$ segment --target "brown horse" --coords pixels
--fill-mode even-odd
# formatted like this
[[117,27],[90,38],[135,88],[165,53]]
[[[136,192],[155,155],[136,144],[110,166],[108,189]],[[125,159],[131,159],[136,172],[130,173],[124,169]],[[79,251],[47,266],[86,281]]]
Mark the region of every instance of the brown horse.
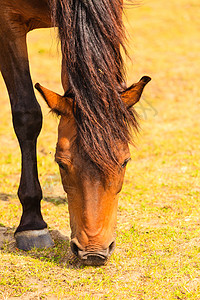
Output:
[[124,83],[123,62],[119,48],[124,47],[124,33],[122,21],[122,0],[17,0],[1,0],[0,5],[1,12],[0,19],[0,68],[7,87],[11,103],[13,123],[22,153],[22,166],[20,183],[18,194],[23,210],[20,223],[15,233],[16,239],[19,249],[28,250],[35,246],[40,248],[53,246],[52,241],[41,213],[40,202],[42,198],[42,193],[38,177],[36,151],[36,142],[42,126],[42,116],[40,107],[35,97],[29,69],[26,41],[26,35],[32,29],[45,27],[58,26],[62,53],[62,84],[65,92],[64,96],[59,96],[36,83],[36,87],[42,95],[53,112],[61,116],[58,131],[58,141],[56,150],[55,159],[59,166],[64,189],[68,195],[68,200],[72,235],[71,246],[72,250],[85,264],[96,265],[104,264],[113,251],[115,244],[114,237],[117,209],[117,196],[122,186],[126,165],[130,158],[128,144],[130,140],[130,126],[137,130],[136,115],[132,107],[140,98],[143,88],[150,79],[147,75],[127,89]]

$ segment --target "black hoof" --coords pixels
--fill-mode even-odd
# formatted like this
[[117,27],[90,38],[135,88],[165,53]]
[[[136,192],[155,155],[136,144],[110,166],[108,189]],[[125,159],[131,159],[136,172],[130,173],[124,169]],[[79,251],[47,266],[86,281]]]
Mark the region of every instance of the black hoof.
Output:
[[33,230],[18,232],[15,234],[15,238],[17,243],[17,247],[22,250],[28,251],[35,247],[36,248],[47,248],[52,247],[55,245],[54,244],[51,237],[49,232],[47,228],[40,230]]

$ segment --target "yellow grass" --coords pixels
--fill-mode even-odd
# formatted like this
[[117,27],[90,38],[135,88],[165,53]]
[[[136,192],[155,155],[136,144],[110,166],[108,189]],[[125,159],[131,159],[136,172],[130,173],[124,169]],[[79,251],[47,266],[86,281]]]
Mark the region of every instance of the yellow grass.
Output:
[[[69,238],[70,232],[66,197],[62,189],[57,168],[54,162],[57,120],[49,112],[40,96],[36,94],[44,115],[44,123],[38,144],[38,162],[40,179],[44,193],[44,199],[42,203],[43,215],[51,230],[56,242],[56,248],[45,250],[33,250],[28,253],[17,251],[11,237],[19,221],[21,208],[16,196],[20,173],[20,152],[12,127],[8,97],[3,81],[0,81],[1,102],[0,121],[0,225],[5,227],[7,240],[2,247],[0,255],[0,299],[12,299],[15,295],[21,299],[159,299],[200,299],[200,208],[199,204],[200,182],[200,41],[200,7],[199,0],[148,0],[132,9],[127,9],[125,21],[128,34],[129,53],[132,61],[126,59],[127,71],[127,79],[130,84],[144,75],[152,76],[152,80],[146,89],[141,101],[136,107],[141,116],[141,133],[137,140],[137,148],[131,148],[132,160],[129,165],[119,203],[117,235],[117,248],[107,266],[97,268],[91,267],[82,267],[70,252],[68,239],[61,236],[60,232]],[[57,92],[63,93],[60,82],[60,56],[54,30],[38,30],[29,34],[29,51],[33,83],[39,82]]]

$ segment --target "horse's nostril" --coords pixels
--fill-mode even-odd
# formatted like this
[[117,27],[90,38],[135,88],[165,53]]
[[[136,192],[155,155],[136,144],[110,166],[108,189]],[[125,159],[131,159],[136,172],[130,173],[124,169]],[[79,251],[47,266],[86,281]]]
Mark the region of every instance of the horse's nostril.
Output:
[[116,242],[114,241],[110,244],[109,249],[109,256],[111,256],[111,255],[114,251],[116,244]]

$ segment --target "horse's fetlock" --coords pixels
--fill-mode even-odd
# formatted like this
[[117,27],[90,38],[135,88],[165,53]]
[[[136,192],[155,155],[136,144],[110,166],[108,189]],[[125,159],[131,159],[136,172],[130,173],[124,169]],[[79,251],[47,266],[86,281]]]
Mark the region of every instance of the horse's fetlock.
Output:
[[37,191],[34,190],[30,193],[28,190],[24,191],[24,189],[19,188],[18,192],[18,196],[22,204],[25,203],[28,205],[26,206],[34,206],[34,207],[38,206],[38,207],[40,206],[40,202],[42,198],[42,193],[41,189]]

